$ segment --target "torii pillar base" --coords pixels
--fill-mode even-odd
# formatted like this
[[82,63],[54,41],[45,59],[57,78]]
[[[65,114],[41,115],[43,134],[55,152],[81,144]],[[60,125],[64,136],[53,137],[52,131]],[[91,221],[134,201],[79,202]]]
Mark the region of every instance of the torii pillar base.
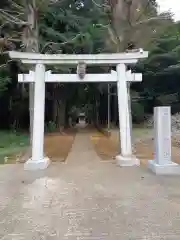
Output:
[[159,165],[155,160],[151,160],[148,162],[148,166],[150,170],[157,175],[180,175],[180,165],[173,162],[169,162],[169,163],[163,165]]
[[48,167],[50,163],[50,159],[47,157],[43,158],[45,159],[39,160],[35,160],[29,159],[24,165],[24,170],[32,170],[30,171],[39,170],[43,170],[47,168],[48,168]]
[[116,155],[117,164],[122,167],[127,167],[136,166],[140,166],[140,162],[139,159],[138,159],[133,155],[129,156],[125,156],[119,155],[117,157]]

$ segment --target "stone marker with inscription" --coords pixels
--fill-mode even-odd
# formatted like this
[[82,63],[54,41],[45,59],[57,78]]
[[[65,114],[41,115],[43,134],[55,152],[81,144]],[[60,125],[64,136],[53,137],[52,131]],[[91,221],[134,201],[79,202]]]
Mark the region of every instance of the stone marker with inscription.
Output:
[[169,174],[171,175],[180,174],[180,165],[173,162],[172,161],[172,157],[171,150],[172,146],[171,141],[171,108],[169,107],[155,107],[154,110],[154,128],[155,156],[155,160],[153,161],[149,161],[149,167],[154,173],[159,174]]

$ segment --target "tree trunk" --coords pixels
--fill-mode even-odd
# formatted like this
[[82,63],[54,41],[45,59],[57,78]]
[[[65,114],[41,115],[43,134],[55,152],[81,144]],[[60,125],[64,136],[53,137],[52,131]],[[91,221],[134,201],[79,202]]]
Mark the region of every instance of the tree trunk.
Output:
[[66,110],[66,102],[60,99],[61,94],[62,90],[59,84],[54,84],[53,89],[53,98],[54,102],[53,111],[53,121],[56,125],[58,130],[59,128],[60,132],[65,126]]
[[67,128],[72,127],[71,120],[70,122],[69,109],[69,101],[66,101],[65,112],[65,128]]
[[63,128],[64,130],[65,125],[65,121],[66,113],[65,115],[66,109],[66,105],[64,101],[61,101],[58,108],[58,122],[60,131],[62,131]]
[[56,125],[57,129],[61,130],[62,129],[63,129],[65,125],[66,111],[66,107],[65,103],[58,100],[59,99],[54,99],[53,114],[53,121]]
[[57,122],[58,108],[58,103],[55,98],[53,101],[53,121],[56,125],[57,128]]

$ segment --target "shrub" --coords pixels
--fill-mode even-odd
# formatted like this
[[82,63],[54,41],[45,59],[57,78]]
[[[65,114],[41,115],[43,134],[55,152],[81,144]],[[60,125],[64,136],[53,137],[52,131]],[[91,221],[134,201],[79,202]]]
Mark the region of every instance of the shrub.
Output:
[[56,124],[52,121],[49,121],[46,125],[46,131],[52,133],[52,132],[56,132],[57,128]]
[[132,118],[133,122],[138,123],[138,124],[143,122],[145,119],[145,113],[143,105],[138,102],[132,102]]

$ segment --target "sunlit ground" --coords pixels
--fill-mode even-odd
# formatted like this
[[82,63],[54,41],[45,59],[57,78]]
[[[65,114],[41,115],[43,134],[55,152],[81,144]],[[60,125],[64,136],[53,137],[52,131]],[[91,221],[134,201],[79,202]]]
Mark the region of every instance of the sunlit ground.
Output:
[[[148,160],[153,160],[154,158],[155,152],[153,134],[153,129],[151,128],[143,128],[145,127],[139,128],[140,127],[136,128],[133,128],[133,141],[134,153],[140,160],[142,165],[147,166]],[[103,136],[105,135],[93,136],[91,138],[93,143],[96,151],[100,158],[105,161],[115,159],[115,158],[119,153],[120,155],[120,148],[119,131],[118,129],[114,129],[110,131],[112,132],[110,137]],[[179,160],[180,152],[180,148],[175,145],[177,145],[173,138],[172,139],[172,160],[178,163],[180,163],[180,158]]]
[[[0,164],[6,164],[20,162],[24,162],[30,158],[31,154],[29,146],[29,137],[27,134],[21,133],[2,131],[0,133]],[[73,142],[74,142],[75,132],[71,131],[63,134],[57,133],[59,134],[50,134],[45,136],[45,140],[44,144],[45,150],[45,154],[53,161],[60,162],[64,162],[66,159],[71,149]]]

